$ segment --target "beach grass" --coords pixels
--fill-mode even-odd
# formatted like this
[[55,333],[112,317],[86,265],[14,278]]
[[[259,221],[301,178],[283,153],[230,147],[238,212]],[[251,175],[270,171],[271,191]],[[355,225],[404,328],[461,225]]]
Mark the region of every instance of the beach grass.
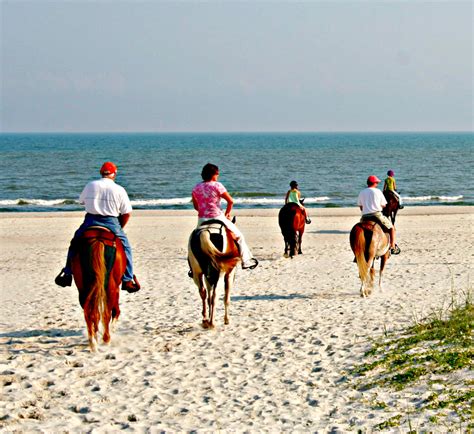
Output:
[[[356,388],[362,392],[379,390],[375,397],[380,395],[380,389],[387,389],[399,392],[409,388],[426,391],[413,395],[418,395],[410,409],[403,414],[396,414],[377,426],[381,430],[406,423],[410,426],[417,413],[428,411],[433,414],[429,417],[433,424],[448,426],[452,425],[452,420],[448,425],[447,420],[448,415],[454,416],[461,430],[471,432],[474,428],[473,410],[474,406],[474,380],[468,375],[462,375],[474,369],[474,306],[472,302],[472,290],[460,294],[453,291],[451,299],[447,306],[433,312],[425,318],[416,322],[400,334],[393,336],[386,332],[384,338],[373,343],[371,348],[365,353],[366,361],[354,368],[352,372],[357,377]],[[377,408],[389,407],[384,401],[374,398]]]

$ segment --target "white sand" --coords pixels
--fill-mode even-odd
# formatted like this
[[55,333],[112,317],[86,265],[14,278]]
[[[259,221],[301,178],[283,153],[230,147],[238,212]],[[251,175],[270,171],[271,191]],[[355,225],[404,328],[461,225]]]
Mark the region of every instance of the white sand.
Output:
[[[217,304],[217,329],[201,329],[201,304],[197,289],[187,275],[187,240],[196,220],[193,211],[136,211],[126,229],[134,249],[135,270],[144,289],[135,294],[121,293],[121,317],[110,346],[100,345],[98,353],[90,354],[85,335],[85,325],[75,288],[58,288],[53,281],[63,264],[70,237],[82,220],[82,213],[20,214],[0,214],[1,301],[0,306],[0,377],[3,387],[0,408],[0,431],[5,432],[112,432],[117,430],[184,432],[188,431],[251,432],[327,432],[368,431],[395,414],[407,414],[426,390],[359,392],[352,387],[356,382],[347,371],[362,361],[372,339],[382,336],[385,331],[399,330],[450,301],[452,289],[467,291],[473,256],[473,207],[410,207],[400,212],[397,224],[401,255],[391,258],[384,273],[384,291],[375,290],[370,299],[361,299],[356,266],[349,245],[349,231],[360,215],[356,209],[311,209],[312,222],[303,238],[303,255],[292,260],[283,258],[283,242],[277,222],[277,210],[237,211],[238,223],[261,266],[252,272],[239,270],[231,300],[230,325],[224,327],[222,300]],[[429,422],[427,413],[410,417],[412,429],[446,430]],[[390,405],[385,410],[373,405],[374,400],[382,400]]]

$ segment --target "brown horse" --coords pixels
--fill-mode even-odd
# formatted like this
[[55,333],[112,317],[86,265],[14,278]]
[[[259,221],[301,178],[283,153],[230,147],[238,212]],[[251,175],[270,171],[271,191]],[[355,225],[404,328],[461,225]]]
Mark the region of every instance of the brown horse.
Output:
[[386,216],[391,219],[393,225],[395,225],[395,222],[396,216],[400,207],[399,201],[395,195],[389,190],[385,190],[383,193],[387,201],[387,205],[383,208],[382,213]]
[[279,225],[285,242],[285,246],[284,257],[292,257],[298,254],[302,254],[301,244],[305,228],[305,222],[306,218],[304,212],[297,203],[286,203],[281,209],[279,213]]
[[[225,309],[224,324],[229,324],[230,291],[235,279],[235,268],[240,260],[240,253],[231,231],[219,220],[210,220],[203,223],[191,233],[188,246],[188,261],[192,271],[193,280],[198,288],[202,301],[202,314],[203,320],[202,324],[204,328],[214,328],[215,306],[218,282],[223,276],[225,290],[224,305]],[[209,311],[208,317],[207,307]]]
[[381,289],[382,274],[386,263],[390,256],[390,239],[388,233],[384,232],[379,224],[373,221],[364,221],[356,224],[352,229],[350,235],[350,244],[355,256],[359,271],[359,275],[361,282],[361,297],[367,297],[372,293],[375,274],[375,259],[380,257],[379,284],[379,288]]
[[86,230],[82,236],[77,240],[78,246],[78,252],[72,260],[72,269],[75,282],[79,292],[79,298],[87,326],[89,345],[92,352],[96,350],[98,338],[99,323],[102,322],[104,343],[108,343],[110,339],[109,325],[111,321],[115,323],[118,319],[120,314],[119,303],[119,289],[126,266],[126,257],[120,239],[107,229],[99,227],[94,227]]

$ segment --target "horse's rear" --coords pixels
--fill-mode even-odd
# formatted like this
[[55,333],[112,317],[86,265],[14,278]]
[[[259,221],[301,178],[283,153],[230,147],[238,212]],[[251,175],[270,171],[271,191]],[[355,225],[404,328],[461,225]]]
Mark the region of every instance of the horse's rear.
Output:
[[297,203],[288,203],[281,208],[279,214],[279,224],[285,243],[285,249],[284,253],[285,257],[292,257],[298,254],[302,254],[302,250],[301,248],[303,235],[305,230],[306,218],[304,212]]
[[225,289],[224,304],[225,310],[224,323],[229,324],[230,291],[235,278],[235,267],[240,261],[240,253],[232,234],[221,221],[205,222],[191,233],[188,246],[188,259],[192,272],[194,282],[198,288],[202,301],[203,328],[214,328],[215,304],[218,282],[223,276]]
[[399,201],[392,191],[386,189],[383,193],[386,199],[387,203],[387,205],[383,208],[382,213],[392,221],[392,224],[395,224],[396,216],[400,208],[400,204]]
[[92,351],[96,349],[98,329],[101,322],[103,327],[103,341],[107,344],[110,340],[110,332],[109,328],[111,320],[115,322],[120,315],[119,302],[119,289],[126,266],[126,258],[121,241],[111,232],[102,228],[93,228],[86,231],[78,241],[78,254],[72,259],[72,267],[74,279],[79,291],[79,300],[84,313],[88,334],[89,344]]
[[384,232],[379,224],[372,221],[364,221],[356,224],[352,229],[350,235],[350,244],[357,263],[361,282],[361,297],[368,297],[372,292],[375,275],[374,263],[376,258],[381,258],[379,277],[379,287],[381,287],[382,273],[390,254],[389,248],[390,242],[388,234]]

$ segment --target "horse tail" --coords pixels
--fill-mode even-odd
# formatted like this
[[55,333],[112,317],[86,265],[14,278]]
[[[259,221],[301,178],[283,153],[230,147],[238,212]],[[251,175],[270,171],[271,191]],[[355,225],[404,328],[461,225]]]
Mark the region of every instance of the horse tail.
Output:
[[[235,267],[240,260],[240,253],[236,247],[228,249],[228,252],[222,252],[214,246],[211,240],[209,231],[201,231],[200,238],[201,249],[204,254],[208,256],[213,267],[220,272],[229,272]],[[227,231],[227,238],[228,246],[234,246],[234,239],[229,235],[229,231]]]
[[367,242],[364,229],[358,225],[355,225],[351,233],[351,245],[355,256],[359,271],[359,275],[362,282],[366,282],[369,277],[369,266],[367,262],[366,257]]
[[295,253],[296,247],[296,242],[297,232],[294,227],[294,221],[297,211],[296,212],[297,206],[293,204],[287,204],[280,210],[279,217],[279,224],[283,237],[285,241],[288,245],[291,257]]
[[90,286],[90,290],[84,305],[84,314],[89,334],[90,346],[94,345],[92,341],[97,334],[98,330],[99,322],[102,321],[104,330],[104,342],[110,341],[110,336],[108,327],[110,318],[106,318],[107,297],[105,288],[106,268],[104,257],[105,248],[103,243],[97,240],[93,240],[90,245],[91,253],[91,270],[92,280]]

